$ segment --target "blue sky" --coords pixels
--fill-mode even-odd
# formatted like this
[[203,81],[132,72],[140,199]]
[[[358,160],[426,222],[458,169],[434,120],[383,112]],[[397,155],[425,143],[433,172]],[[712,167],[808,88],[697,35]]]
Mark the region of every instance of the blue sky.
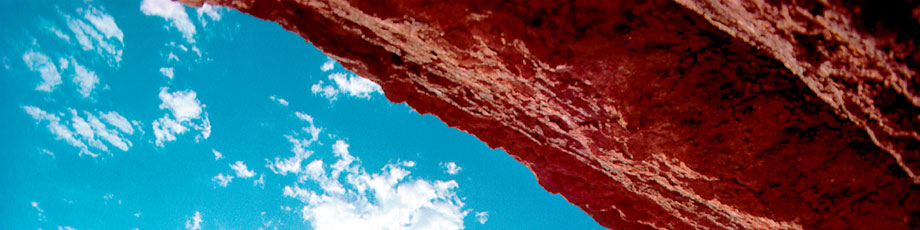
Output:
[[163,0],[138,1],[0,1],[0,130],[0,229],[467,229],[602,229],[588,216],[562,198],[542,190],[530,171],[500,150],[491,149],[471,135],[449,127],[432,115],[421,115],[405,105],[388,102],[378,86],[347,71],[299,37],[272,23],[220,7],[190,8]]

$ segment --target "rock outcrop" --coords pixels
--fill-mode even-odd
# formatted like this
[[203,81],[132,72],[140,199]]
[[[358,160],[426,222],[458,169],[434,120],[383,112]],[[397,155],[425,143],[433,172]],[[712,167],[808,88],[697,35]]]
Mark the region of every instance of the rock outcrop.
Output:
[[[490,146],[502,149],[530,168],[547,191],[560,194],[608,228],[625,229],[920,229],[920,75],[920,52],[915,42],[920,32],[920,9],[916,0],[836,1],[754,0],[750,1],[684,0],[609,1],[601,0],[484,0],[453,1],[395,0],[206,0],[210,4],[228,6],[263,19],[275,21],[310,42],[349,69],[380,84],[392,102],[405,102],[420,112],[435,114],[447,124],[475,135]],[[191,5],[202,5],[205,0],[184,0]]]

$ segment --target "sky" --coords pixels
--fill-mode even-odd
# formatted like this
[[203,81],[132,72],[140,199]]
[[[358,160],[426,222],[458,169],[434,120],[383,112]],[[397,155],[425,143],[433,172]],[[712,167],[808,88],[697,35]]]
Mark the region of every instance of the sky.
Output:
[[389,102],[378,85],[348,71],[297,36],[272,23],[221,7],[190,8],[165,0],[121,1],[34,1],[0,0],[0,141],[0,229],[482,229],[602,229],[590,217],[558,195],[545,192],[528,169],[499,149],[490,149],[475,137],[449,127],[432,115],[421,115],[406,105]]

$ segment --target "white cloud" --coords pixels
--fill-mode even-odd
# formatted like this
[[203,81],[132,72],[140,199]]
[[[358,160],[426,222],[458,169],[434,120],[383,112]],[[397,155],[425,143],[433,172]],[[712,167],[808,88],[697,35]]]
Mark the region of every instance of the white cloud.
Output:
[[289,104],[289,102],[283,98],[277,97],[273,95],[274,96],[270,96],[270,99],[277,102],[278,103],[283,106],[288,106]]
[[53,159],[54,157],[54,152],[51,151],[47,149],[42,149],[41,152],[43,154],[51,156]]
[[323,188],[320,193],[310,192],[306,195],[302,195],[305,205],[301,211],[304,219],[309,221],[316,230],[334,229],[463,229],[463,219],[469,211],[463,210],[463,203],[456,195],[457,183],[453,181],[441,181],[429,182],[424,180],[408,178],[409,172],[396,165],[388,165],[381,174],[368,174],[361,171],[349,173],[346,177],[351,188],[343,192]]
[[[312,227],[317,230],[336,229],[464,229],[463,220],[469,211],[463,209],[464,204],[456,194],[459,185],[454,181],[428,181],[409,177],[410,172],[400,166],[415,164],[407,162],[386,165],[381,173],[368,173],[363,170],[359,160],[350,153],[348,143],[338,139],[331,148],[338,160],[326,169],[322,160],[314,160],[301,173],[301,181],[297,184],[285,186],[283,190],[284,196],[298,199],[304,203],[301,212],[303,218],[311,223]],[[308,190],[299,184],[309,180],[319,185],[319,189],[315,191]],[[345,184],[339,181],[344,180]]]
[[172,27],[180,31],[188,43],[195,43],[196,26],[190,21],[184,5],[170,0],[143,0],[140,9],[145,15],[152,16],[158,16],[163,18],[170,22]]
[[78,229],[68,226],[58,226],[58,230],[76,230]]
[[312,93],[318,95],[322,96],[326,98],[331,101],[335,101],[339,92],[336,88],[330,85],[324,85],[324,83],[321,79],[318,83],[312,85],[311,88]]
[[206,3],[197,8],[196,11],[198,15],[198,19],[202,26],[207,26],[207,21],[205,18],[206,15],[212,21],[220,21],[222,12],[222,11],[226,10],[223,7],[211,5]]
[[94,71],[86,69],[85,67],[81,65],[74,59],[70,60],[74,64],[75,74],[72,80],[79,87],[78,92],[85,98],[90,96],[96,85],[100,81]]
[[56,36],[62,40],[69,43],[70,41],[70,36],[66,34],[59,29],[55,26],[51,26],[49,27],[49,31],[50,31],[56,35]]
[[176,140],[176,136],[175,135],[184,133],[189,129],[172,119],[167,115],[163,115],[165,116],[152,122],[152,127],[154,131],[155,139],[155,144],[158,146],[163,147],[165,142],[168,142]]
[[55,135],[59,139],[65,140],[70,145],[81,149],[80,155],[87,154],[93,156],[97,155],[88,151],[88,148],[85,143],[75,138],[72,130],[61,123],[61,118],[54,114],[47,113],[39,108],[32,106],[23,106],[23,108],[32,118],[38,122],[46,121],[48,123],[47,127],[51,133]]
[[94,8],[90,8],[90,9],[86,11],[85,18],[90,21],[94,28],[103,34],[107,38],[115,38],[122,43],[124,35],[114,20],[114,18],[100,10]]
[[122,132],[129,134],[134,134],[134,129],[130,122],[124,117],[118,113],[113,111],[105,113],[100,112],[99,115],[105,122],[114,126]]
[[259,178],[259,179],[253,181],[253,185],[255,186],[259,186],[263,188],[264,188],[265,181],[264,180],[264,174],[261,174]]
[[200,230],[201,228],[200,224],[203,222],[202,217],[199,211],[195,211],[195,212],[194,216],[187,220],[185,224],[186,229],[191,230]]
[[251,170],[248,170],[247,166],[241,161],[237,161],[229,166],[235,171],[236,176],[240,178],[249,178],[254,176],[255,172]]
[[78,10],[83,13],[83,19],[69,15],[64,15],[69,29],[74,33],[75,37],[83,50],[95,50],[98,55],[106,60],[110,66],[115,67],[119,65],[122,59],[124,35],[118,26],[113,17],[99,9],[90,7],[88,10]]
[[162,102],[158,107],[162,109],[168,109],[172,114],[175,119],[179,122],[187,122],[193,119],[198,119],[203,111],[201,103],[197,100],[195,92],[190,90],[182,91],[176,91],[170,94],[165,87],[160,90],[159,97]]
[[333,69],[334,67],[335,62],[333,59],[329,58],[327,58],[327,61],[323,63],[321,67],[320,68],[323,72],[327,72]]
[[441,164],[440,162],[441,167],[445,170],[445,172],[451,175],[454,175],[460,172],[462,169],[461,167],[457,165],[453,162],[445,162],[447,163],[442,162]]
[[216,149],[212,149],[213,154],[215,158],[215,160],[220,160],[220,159],[224,158],[221,152],[217,151]]
[[297,111],[298,112],[295,112],[296,117],[297,117],[302,120],[310,123],[311,124],[313,123],[313,119],[311,115]]
[[39,222],[40,221],[45,221],[46,219],[44,215],[44,210],[41,208],[40,208],[38,203],[34,201],[32,201],[31,204],[32,207],[36,209],[37,214]]
[[200,131],[200,134],[196,136],[196,141],[209,138],[211,131],[211,126],[207,114],[204,110],[205,105],[201,104],[198,100],[195,92],[190,90],[170,92],[165,87],[160,90],[159,97],[162,102],[158,108],[167,110],[171,113],[166,114],[153,122],[153,127],[156,140],[155,141],[156,145],[162,147],[164,143],[176,140],[176,136],[184,133],[192,129]]
[[372,93],[382,93],[381,87],[377,84],[363,77],[342,73],[333,73],[328,75],[328,79],[334,83],[335,87],[331,85],[325,85],[324,81],[320,80],[315,84],[311,86],[311,90],[314,94],[322,96],[332,101],[336,100],[339,93],[342,93],[352,97],[363,98],[370,98]]
[[382,92],[381,87],[375,83],[365,78],[353,75],[349,75],[342,73],[334,73],[327,76],[334,81],[340,91],[346,93],[350,96],[362,98],[366,98],[370,97],[370,93],[378,93]]
[[22,57],[25,64],[31,70],[39,73],[43,81],[36,88],[36,90],[48,92],[52,92],[56,86],[62,83],[60,74],[58,68],[49,57],[40,52],[32,51],[27,51]]
[[171,67],[163,67],[159,69],[160,72],[169,79],[173,79],[174,75],[174,69]]
[[[23,108],[32,118],[38,122],[47,122],[49,131],[59,139],[63,139],[69,144],[80,149],[80,155],[88,155],[94,157],[99,155],[89,150],[90,146],[101,151],[108,152],[108,146],[103,143],[103,140],[109,144],[125,152],[133,145],[125,136],[130,133],[116,129],[111,129],[104,123],[89,112],[84,111],[85,119],[75,110],[70,109],[71,118],[69,126],[61,117],[55,114],[48,113],[34,106],[23,106]],[[112,112],[100,114],[111,114]]]
[[290,135],[284,135],[292,144],[292,148],[291,150],[295,155],[285,159],[282,159],[276,157],[274,161],[269,163],[268,167],[276,174],[286,175],[289,173],[298,173],[302,171],[302,161],[311,155],[314,152],[306,149],[312,142],[311,140],[301,139],[297,139]]
[[223,187],[227,187],[234,177],[229,175],[224,175],[221,173],[220,173],[212,178],[212,180],[220,186]]
[[481,224],[485,224],[489,218],[489,214],[486,210],[485,212],[476,212],[475,215],[477,219],[477,221]]
[[[133,144],[122,136],[117,130],[113,129],[109,129],[106,125],[94,116],[92,114],[86,113],[87,118],[91,127],[96,136],[103,139],[111,145],[116,147],[123,151],[127,151],[130,147]],[[74,118],[77,118],[76,114]]]

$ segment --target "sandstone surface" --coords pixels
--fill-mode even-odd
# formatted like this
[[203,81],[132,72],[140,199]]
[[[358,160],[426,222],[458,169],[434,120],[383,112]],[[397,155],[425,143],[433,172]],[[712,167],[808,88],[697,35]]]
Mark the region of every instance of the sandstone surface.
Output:
[[279,24],[306,39],[348,69],[380,84],[391,102],[406,102],[420,113],[432,113],[451,126],[473,134],[492,147],[501,148],[533,171],[541,185],[583,209],[603,226],[618,229],[920,229],[920,81],[920,53],[915,41],[920,35],[920,1],[673,0],[616,1],[602,0],[485,0],[445,1],[409,0],[183,0],[194,7],[204,3],[227,6]]

